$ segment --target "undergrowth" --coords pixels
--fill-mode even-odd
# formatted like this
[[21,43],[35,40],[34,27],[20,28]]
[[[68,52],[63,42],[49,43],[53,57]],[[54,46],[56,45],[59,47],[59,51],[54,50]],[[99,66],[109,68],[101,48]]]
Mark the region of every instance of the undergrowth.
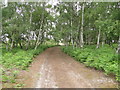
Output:
[[15,48],[10,51],[6,51],[6,49],[4,48],[2,48],[2,55],[0,57],[0,65],[2,65],[1,71],[2,73],[2,83],[16,83],[17,74],[18,75],[20,70],[27,70],[30,65],[32,62],[34,57],[42,52],[47,48],[54,46],[52,45],[43,45],[39,46],[35,51],[34,49],[24,50],[19,48]]
[[118,56],[115,51],[115,50],[110,47],[111,46],[106,45],[103,47],[98,48],[100,49],[96,49],[94,45],[92,46],[85,46],[85,47],[81,49],[82,48],[74,48],[73,50],[72,46],[65,47],[64,45],[62,48],[62,50],[69,55],[73,57],[78,61],[85,64],[86,66],[93,67],[99,70],[103,70],[104,71],[106,75],[111,74],[115,75],[116,76],[116,80],[119,81],[120,81],[120,76],[119,71],[120,73],[119,69],[120,70],[118,67]]

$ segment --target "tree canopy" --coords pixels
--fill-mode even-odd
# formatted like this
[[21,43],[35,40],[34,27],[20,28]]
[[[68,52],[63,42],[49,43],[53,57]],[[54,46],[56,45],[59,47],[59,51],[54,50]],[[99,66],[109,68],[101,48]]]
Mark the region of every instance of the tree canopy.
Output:
[[[100,45],[104,45],[105,43],[111,45],[114,43],[118,43],[118,42],[120,35],[120,28],[119,30],[120,23],[120,19],[119,14],[120,16],[120,11],[119,6],[120,8],[120,3],[118,2],[98,2],[100,3],[94,2],[60,2],[55,5],[52,5],[46,2],[29,2],[24,3],[16,2],[9,2],[7,7],[2,8],[2,17],[3,15],[2,22],[3,30],[1,38],[2,38],[2,42],[6,44],[7,49],[13,49],[11,48],[19,46],[22,48],[26,49],[31,48],[35,48],[35,49],[41,44],[49,40],[52,40],[58,43],[61,42],[65,44],[66,45],[71,45],[74,47],[84,47],[84,45],[86,45],[97,44],[96,48],[99,48]],[[7,38],[8,40],[5,39]]]

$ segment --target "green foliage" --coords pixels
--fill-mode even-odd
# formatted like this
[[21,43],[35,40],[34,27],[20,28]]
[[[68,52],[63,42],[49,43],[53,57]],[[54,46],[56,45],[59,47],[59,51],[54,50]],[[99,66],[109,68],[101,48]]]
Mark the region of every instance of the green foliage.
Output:
[[16,84],[14,88],[22,88],[24,85],[25,84]]
[[[26,70],[29,66],[33,60],[33,56],[34,57],[42,52],[47,48],[54,46],[52,45],[47,46],[49,45],[42,45],[40,46],[39,46],[37,50],[31,49],[30,49],[26,51],[19,48],[15,48],[10,51],[6,51],[5,48],[2,48],[3,54],[2,52],[2,56],[0,58],[3,58],[1,59],[0,60],[0,64],[1,64],[3,68],[1,68],[2,74],[2,82],[5,83],[15,83],[16,81],[17,75],[19,74],[19,70]],[[19,88],[19,85],[18,86]]]
[[15,77],[11,76],[3,75],[2,78],[2,82],[4,83],[8,82],[9,83],[15,83],[16,82]]
[[98,49],[97,48],[96,50],[94,45],[92,46],[86,46],[82,49],[78,48],[73,49],[71,46],[66,47],[62,47],[63,51],[69,55],[73,57],[78,61],[84,63],[86,66],[93,67],[100,70],[104,70],[105,72],[105,74],[112,74],[116,75],[116,80],[119,81],[120,81],[118,70],[119,70],[118,67],[118,56],[112,48],[107,45],[104,46],[106,47],[102,47]]
[[42,46],[39,46],[37,50],[35,50],[31,49],[26,51],[18,48],[15,48],[10,51],[7,52],[4,48],[3,51],[2,60],[0,60],[0,63],[2,63],[4,67],[8,68],[12,69],[10,68],[15,68],[15,67],[19,69],[23,69],[23,70],[27,68],[32,61],[33,55],[34,57],[43,51],[47,48],[51,46],[40,45]]
[[[62,43],[66,45],[70,45],[77,46],[81,45],[82,35],[85,44],[89,44],[91,46],[86,46],[85,45],[83,49],[77,48],[73,49],[72,47],[68,47],[68,48],[63,47],[64,52],[68,53],[71,56],[75,58],[80,62],[84,63],[87,66],[94,67],[98,69],[104,70],[106,74],[113,73],[117,76],[117,80],[119,80],[118,76],[119,76],[117,72],[118,72],[117,63],[118,59],[116,54],[114,54],[114,50],[110,48],[110,47],[106,45],[104,46],[104,43],[108,44],[113,46],[113,48],[117,48],[119,46],[113,45],[112,45],[114,40],[114,43],[117,43],[120,36],[120,21],[119,2],[84,2],[60,2],[53,6],[51,5],[47,2],[27,2],[23,3],[13,2],[9,2],[7,7],[2,8],[2,25],[3,29],[1,37],[2,36],[3,36],[1,40],[6,46],[2,51],[3,51],[3,56],[4,57],[0,56],[0,64],[2,64],[3,70],[2,68],[3,75],[3,82],[15,82],[14,80],[18,73],[18,69],[26,70],[29,66],[32,61],[33,56],[34,57],[49,47],[43,45],[39,47],[35,50],[31,49],[42,43],[51,44]],[[102,43],[104,47],[100,48],[95,50],[95,47],[96,41],[102,42]],[[9,75],[14,78],[9,81]],[[82,12],[83,8],[82,8],[84,3],[84,12]],[[7,36],[8,41],[4,40]],[[82,25],[83,27],[83,31],[85,32],[82,32]],[[10,51],[5,51],[7,50],[12,50]],[[13,73],[8,73],[8,72],[12,72]],[[99,40],[97,40],[98,38],[99,36]],[[17,47],[21,47],[21,49],[19,48]],[[84,25],[81,24],[83,23]],[[24,49],[26,50],[21,50]],[[7,73],[5,72],[8,71]]]

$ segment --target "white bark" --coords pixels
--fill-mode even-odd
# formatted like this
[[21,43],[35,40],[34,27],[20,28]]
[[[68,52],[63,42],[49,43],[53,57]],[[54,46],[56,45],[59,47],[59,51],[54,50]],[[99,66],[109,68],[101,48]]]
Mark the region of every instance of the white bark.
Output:
[[82,9],[82,19],[81,23],[82,21],[81,25],[80,38],[80,47],[82,48],[84,44],[83,37],[83,31],[84,19],[84,4],[83,2]]
[[[70,35],[71,39],[71,41],[73,48],[74,48],[73,35],[73,31],[72,33],[73,29],[72,31],[73,21],[72,23],[73,18],[72,17],[74,15],[71,15],[71,21],[70,20],[71,26],[71,37]],[[71,7],[73,8],[72,4]]]
[[30,26],[32,22],[32,11],[30,14]]
[[105,43],[105,35],[103,35],[102,46],[103,47]]
[[13,38],[10,46],[10,50],[12,50],[13,46]]
[[116,52],[119,54],[120,54],[120,35],[119,37],[118,44],[118,48]]
[[99,31],[97,41],[97,47],[95,48],[99,48],[100,42],[100,34],[101,32],[99,28]]
[[[41,21],[41,22],[39,30],[37,39],[35,47],[35,51],[39,45],[40,38],[41,34],[41,31],[43,23],[44,15],[44,10],[43,11]],[[43,7],[44,9],[44,4],[43,3]]]
[[6,44],[6,49],[7,51],[9,46],[7,42]]

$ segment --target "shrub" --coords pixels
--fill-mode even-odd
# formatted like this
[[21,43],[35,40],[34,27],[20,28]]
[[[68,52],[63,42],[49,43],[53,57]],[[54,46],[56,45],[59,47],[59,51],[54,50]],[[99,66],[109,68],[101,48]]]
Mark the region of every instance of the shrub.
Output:
[[78,61],[83,63],[87,66],[96,68],[97,69],[104,70],[105,72],[105,74],[111,74],[111,73],[115,75],[116,75],[116,80],[119,81],[120,81],[120,76],[118,72],[119,71],[118,66],[118,56],[115,52],[114,49],[113,49],[107,45],[105,45],[105,46],[98,49],[95,48],[95,45],[90,46],[92,45],[88,46],[85,46],[85,47],[81,49],[82,48],[77,48],[73,49],[71,46],[65,47],[63,45],[62,49],[64,52],[73,57]]
[[5,48],[2,48],[2,56],[0,56],[0,64],[1,64],[3,68],[1,69],[2,73],[2,82],[7,83],[15,83],[15,79],[16,79],[18,72],[19,74],[18,70],[26,70],[29,66],[33,60],[33,56],[34,57],[44,51],[46,48],[54,46],[52,45],[48,45],[50,46],[44,45],[40,45],[42,46],[39,46],[36,50],[30,49],[26,51],[27,50],[23,50],[19,48],[15,48],[10,51],[6,51]]

